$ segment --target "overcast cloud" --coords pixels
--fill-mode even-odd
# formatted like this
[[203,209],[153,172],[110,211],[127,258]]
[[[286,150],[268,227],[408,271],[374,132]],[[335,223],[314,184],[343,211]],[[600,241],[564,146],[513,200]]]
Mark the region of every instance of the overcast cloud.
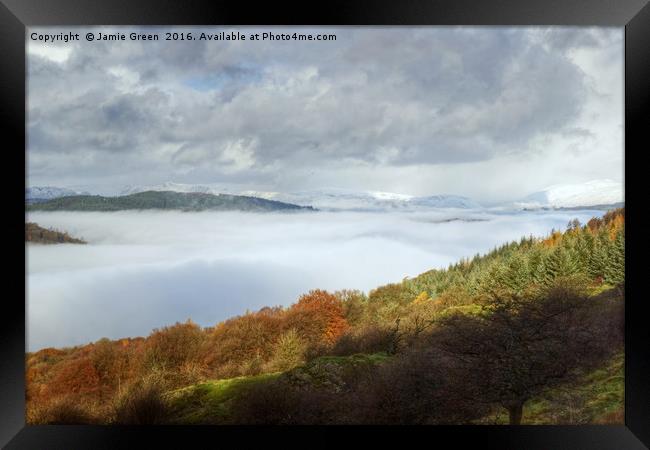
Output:
[[[286,191],[332,188],[389,191],[414,195],[454,193],[485,201],[513,199],[556,183],[575,183],[606,178],[623,182],[623,29],[555,28],[346,27],[297,30],[303,33],[336,33],[336,42],[183,41],[133,42],[76,42],[52,45],[28,41],[28,184],[117,190],[125,184],[190,183],[221,183],[251,189]],[[30,28],[30,32],[79,32],[83,38],[86,28]],[[229,27],[223,30],[293,32],[297,29]],[[101,28],[101,32],[131,32],[133,28]],[[201,32],[195,28],[174,28],[178,32]],[[170,29],[137,29],[162,33]]]

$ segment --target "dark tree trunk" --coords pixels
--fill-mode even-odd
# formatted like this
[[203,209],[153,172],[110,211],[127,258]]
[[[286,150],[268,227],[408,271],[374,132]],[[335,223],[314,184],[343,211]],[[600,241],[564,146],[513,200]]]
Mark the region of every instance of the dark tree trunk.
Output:
[[523,412],[523,402],[520,402],[512,404],[508,407],[509,417],[509,425],[520,425],[521,423]]

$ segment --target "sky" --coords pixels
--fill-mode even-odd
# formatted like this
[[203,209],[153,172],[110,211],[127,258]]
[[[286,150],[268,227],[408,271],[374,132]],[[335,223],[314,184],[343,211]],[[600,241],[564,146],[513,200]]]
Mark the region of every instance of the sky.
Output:
[[[101,28],[30,28],[28,33],[28,185],[81,188],[100,193],[118,191],[126,185],[147,185],[167,182],[228,185],[245,189],[286,192],[333,188],[382,191],[413,195],[457,194],[488,202],[519,198],[552,185],[608,179],[623,183],[623,28],[434,27],[241,28]],[[268,31],[336,34],[336,41],[164,41],[164,31],[193,32],[239,31],[245,34]],[[162,41],[86,42],[85,32],[158,32]],[[70,31],[81,34],[81,41],[52,44],[29,40],[31,32],[53,34]]]

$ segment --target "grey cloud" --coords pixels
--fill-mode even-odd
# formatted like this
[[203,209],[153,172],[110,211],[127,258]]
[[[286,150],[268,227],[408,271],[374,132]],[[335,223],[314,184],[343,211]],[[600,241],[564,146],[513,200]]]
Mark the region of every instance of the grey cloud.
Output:
[[613,34],[618,33],[620,30],[613,28],[583,28],[577,33],[575,28],[559,27],[545,31],[545,39],[549,46],[556,49],[565,50],[569,48],[582,47],[589,47],[593,48],[598,47],[604,41],[611,40]]
[[[274,166],[286,174],[308,165],[334,169],[342,160],[361,165],[395,166],[479,162],[505,155],[537,152],[529,145],[538,135],[561,135],[571,129],[589,96],[582,70],[566,56],[569,48],[598,46],[621,37],[614,33],[577,29],[533,30],[517,28],[299,28],[299,32],[336,32],[338,41],[322,43],[288,42],[83,42],[76,44],[66,62],[55,63],[35,54],[29,54],[29,110],[30,152],[59,153],[61,175],[74,176],[76,153],[119,154],[114,163],[87,167],[86,176],[123,172],[126,166],[156,169],[161,181],[199,175],[219,180],[234,177],[237,170],[253,181],[268,179],[267,169]],[[257,142],[246,162],[227,162],[233,143],[243,139]],[[45,171],[35,157],[29,171],[35,174]],[[177,31],[199,33],[201,29],[180,27]],[[260,29],[240,28],[247,34]],[[63,167],[65,158],[70,162],[68,170]]]

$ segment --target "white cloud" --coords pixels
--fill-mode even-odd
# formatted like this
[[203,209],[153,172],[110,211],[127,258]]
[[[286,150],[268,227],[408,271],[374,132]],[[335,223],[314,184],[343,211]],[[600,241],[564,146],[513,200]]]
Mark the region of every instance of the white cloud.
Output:
[[243,139],[232,142],[228,142],[221,155],[220,160],[226,162],[229,166],[230,170],[236,171],[251,168],[255,162],[255,150],[258,145],[257,139],[252,139],[247,141]]
[[33,57],[33,55],[43,58],[56,63],[63,63],[67,61],[74,47],[71,44],[66,46],[58,44],[46,44],[29,40],[31,41],[28,41],[27,50],[29,57]]

